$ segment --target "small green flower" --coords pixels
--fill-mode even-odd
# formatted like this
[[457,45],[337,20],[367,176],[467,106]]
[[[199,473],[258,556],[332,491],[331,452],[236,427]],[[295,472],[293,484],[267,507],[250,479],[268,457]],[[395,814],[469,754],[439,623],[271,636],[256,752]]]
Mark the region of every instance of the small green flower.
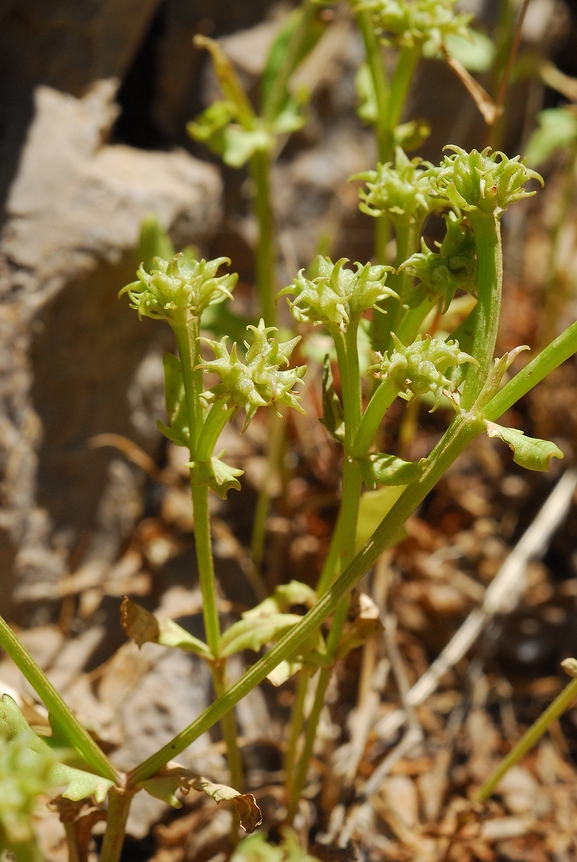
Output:
[[189,314],[199,318],[205,308],[232,298],[232,293],[238,277],[234,272],[217,277],[218,270],[224,264],[230,264],[230,259],[223,257],[208,261],[202,260],[198,261],[189,256],[177,254],[170,262],[157,257],[153,259],[154,266],[148,274],[141,264],[137,273],[138,281],[129,284],[120,291],[120,295],[127,293],[131,301],[131,307],[138,311],[140,317],[147,316],[156,319],[165,319],[169,322],[180,322]]
[[[444,215],[447,230],[443,241],[434,243],[440,251],[434,252],[430,250],[423,239],[421,239],[421,252],[413,254],[398,268],[419,279],[428,293],[439,298],[441,302],[441,314],[447,310],[457,290],[463,289],[469,292],[474,292],[476,271],[476,251],[473,233],[466,223],[464,217],[459,218],[453,211]],[[425,290],[414,290],[414,299],[417,305],[425,299]]]
[[447,200],[455,207],[468,212],[479,210],[486,213],[502,214],[509,204],[536,194],[523,188],[524,184],[533,178],[543,184],[543,179],[537,172],[526,167],[519,156],[510,159],[500,151],[491,152],[491,148],[487,147],[481,153],[474,149],[469,153],[459,147],[450,145],[444,148],[453,151],[452,155],[446,155],[440,167],[431,173],[431,184],[434,191]]
[[472,17],[470,14],[456,13],[454,9],[457,0],[361,0],[355,6],[370,10],[375,25],[382,34],[387,43],[409,48],[423,46],[429,42],[438,50],[449,35],[458,35],[466,38],[470,35],[468,25]]
[[244,363],[239,357],[235,343],[228,352],[226,335],[219,341],[203,339],[215,353],[216,359],[202,363],[203,370],[218,374],[222,382],[211,389],[205,396],[208,402],[224,397],[238,409],[244,409],[246,414],[243,431],[247,428],[258,408],[283,404],[305,413],[299,403],[299,394],[293,390],[294,385],[304,376],[307,367],[303,366],[282,370],[280,366],[287,366],[293,350],[300,338],[296,337],[287,342],[280,343],[274,338],[269,336],[270,332],[276,331],[276,327],[266,327],[262,319],[257,327],[249,325],[254,337],[251,345],[245,342],[247,349]]
[[420,334],[412,344],[405,347],[394,333],[391,334],[396,347],[390,356],[377,354],[379,362],[370,368],[376,378],[392,380],[398,388],[398,396],[409,401],[415,396],[431,392],[434,396],[433,410],[437,408],[443,395],[450,395],[455,402],[456,394],[456,383],[445,375],[447,371],[464,363],[478,364],[474,358],[460,350],[457,342],[434,339],[427,335],[424,339]]
[[316,277],[307,278],[302,269],[293,283],[280,292],[279,296],[296,295],[295,301],[287,300],[293,317],[298,321],[324,325],[329,329],[345,331],[351,321],[358,321],[365,311],[374,307],[379,301],[397,294],[385,285],[387,274],[393,268],[380,265],[376,266],[356,264],[357,270],[345,269],[348,259],[342,258],[334,264],[329,258],[318,256],[315,262]]
[[418,158],[409,159],[401,148],[396,148],[395,163],[378,164],[377,169],[356,174],[350,179],[360,179],[366,181],[367,189],[358,189],[361,200],[359,207],[362,212],[374,217],[386,215],[395,223],[412,224],[416,222],[421,223],[430,212],[446,204],[432,194],[431,180],[433,165]]

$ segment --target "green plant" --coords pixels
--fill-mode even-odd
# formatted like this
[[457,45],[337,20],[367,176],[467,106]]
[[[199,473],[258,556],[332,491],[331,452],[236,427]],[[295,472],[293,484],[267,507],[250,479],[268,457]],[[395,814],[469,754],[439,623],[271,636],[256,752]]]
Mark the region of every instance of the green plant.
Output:
[[[286,763],[289,822],[294,817],[306,778],[321,709],[335,662],[379,627],[371,614],[348,620],[350,592],[381,554],[398,541],[407,520],[466,446],[481,433],[500,438],[511,447],[516,462],[530,469],[546,470],[552,457],[563,457],[557,446],[496,423],[504,412],[577,349],[577,323],[570,327],[502,387],[503,378],[523,346],[495,359],[503,276],[501,218],[508,206],[535,193],[527,184],[542,180],[535,171],[503,153],[450,146],[440,166],[406,157],[398,124],[414,69],[427,44],[442,50],[449,35],[468,34],[466,19],[453,13],[453,3],[428,0],[353,3],[353,9],[365,43],[372,82],[381,164],[362,174],[361,210],[394,228],[397,244],[395,268],[387,264],[377,241],[377,263],[355,264],[320,256],[281,291],[297,324],[322,326],[332,338],[341,387],[334,384],[329,356],[325,361],[322,398],[324,424],[343,452],[342,501],[329,550],[316,590],[298,582],[282,585],[222,633],[218,612],[208,502],[210,490],[223,497],[240,486],[242,471],[227,464],[217,442],[224,425],[244,410],[244,430],[260,407],[301,409],[297,388],[305,369],[290,363],[300,337],[276,340],[272,296],[274,277],[268,176],[276,136],[294,130],[302,120],[300,105],[287,88],[291,74],[318,37],[318,5],[307,0],[274,43],[264,80],[262,113],[257,117],[231,65],[215,42],[199,40],[211,53],[225,100],[210,107],[191,129],[194,136],[209,143],[231,165],[251,162],[261,229],[257,269],[263,319],[248,326],[244,344],[201,338],[201,327],[226,328],[226,319],[238,330],[239,320],[216,313],[232,295],[237,276],[220,271],[229,259],[199,260],[192,249],[177,255],[150,221],[144,233],[148,249],[135,281],[122,289],[139,315],[168,322],[174,333],[178,354],[164,357],[167,424],[158,423],[167,439],[187,449],[206,643],[171,621],[158,619],[128,599],[122,605],[123,626],[139,645],[149,641],[194,652],[211,667],[216,697],[213,704],[170,742],[126,775],[120,776],[4,622],[0,619],[0,641],[48,707],[53,731],[54,761],[48,758],[49,745],[27,726],[14,704],[4,697],[0,718],[9,758],[39,756],[46,782],[64,787],[64,797],[76,801],[108,798],[108,815],[101,862],[118,862],[131,799],[141,789],[177,806],[177,789],[202,789],[218,801],[231,799],[248,831],[259,824],[259,812],[250,794],[241,793],[243,780],[233,706],[267,677],[276,685],[299,673]],[[453,420],[427,457],[412,463],[379,448],[379,432],[394,399],[421,400],[450,407]],[[233,788],[216,785],[173,762],[174,757],[220,720],[225,740]],[[476,298],[475,307],[447,338],[421,331],[429,311],[446,312],[459,289]],[[393,486],[396,491],[381,512],[378,525],[356,554],[364,487]],[[246,649],[257,651],[271,646],[232,686],[227,678],[227,658]],[[424,220],[431,212],[444,211],[446,238],[432,251],[421,238]],[[376,351],[368,371],[374,386],[368,397],[361,379],[360,336],[370,329]],[[384,78],[380,36],[394,41],[399,51],[390,89]],[[256,838],[236,852],[236,858],[259,858],[262,838]],[[275,858],[301,858],[289,834]],[[304,707],[308,686],[314,684],[313,703],[305,724]],[[206,388],[205,373],[217,374],[221,382]],[[71,751],[75,762],[63,761],[61,751]],[[322,627],[333,616],[328,634]]]

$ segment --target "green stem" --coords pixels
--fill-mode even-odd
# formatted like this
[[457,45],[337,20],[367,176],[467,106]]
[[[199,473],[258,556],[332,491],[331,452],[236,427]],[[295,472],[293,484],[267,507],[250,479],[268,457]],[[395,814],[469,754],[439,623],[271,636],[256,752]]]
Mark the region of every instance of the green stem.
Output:
[[190,450],[191,460],[195,460],[197,445],[204,422],[204,410],[200,397],[203,391],[203,375],[202,370],[199,366],[202,358],[200,354],[198,340],[200,332],[199,321],[193,317],[188,321],[184,319],[178,323],[172,321],[171,325],[175,334],[181,363],[190,437]]
[[220,651],[220,627],[217,603],[213,555],[212,551],[208,500],[209,494],[209,489],[207,485],[200,485],[195,477],[195,471],[191,469],[191,476],[190,480],[194,515],[194,531],[196,558],[203,603],[203,617],[205,629],[206,641],[213,656],[218,659]]
[[492,794],[501,779],[511,767],[518,763],[535,745],[548,729],[552,722],[559,718],[571,705],[577,695],[577,679],[572,679],[553,702],[521,738],[508,755],[501,761],[499,765],[487,780],[477,792],[474,797],[476,801],[486,801]]
[[196,460],[201,461],[208,461],[212,457],[219,437],[223,429],[235,411],[235,406],[229,407],[226,398],[222,398],[215,402],[211,407],[202,427],[198,440],[196,448]]
[[362,458],[367,454],[374,440],[385,413],[398,395],[398,386],[389,378],[385,378],[374,392],[363,416],[352,447],[352,455],[356,458]]
[[254,517],[251,541],[251,550],[252,558],[255,569],[259,570],[262,564],[266,534],[267,521],[270,508],[271,487],[274,479],[280,474],[280,467],[284,451],[286,424],[286,419],[272,411],[268,417],[269,426],[268,431],[266,458],[266,471],[258,494]]
[[495,421],[521,398],[559,366],[577,352],[577,322],[575,322],[556,338],[507,383],[491,400],[484,408],[483,412],[487,420]]
[[391,143],[391,157],[394,138],[394,130],[399,125],[408,94],[421,53],[421,45],[410,47],[404,47],[400,48],[395,70],[390,87],[390,92],[387,106],[386,123],[389,132]]
[[103,752],[80,723],[42,670],[20,642],[4,619],[0,616],[0,645],[10,657],[42,700],[51,715],[70,743],[97,774],[115,783],[119,782],[119,774]]
[[108,792],[107,824],[100,857],[100,862],[119,862],[124,841],[126,824],[132,799],[134,795],[134,790],[127,791],[121,788],[114,787]]
[[[384,322],[386,329],[386,335],[377,348],[381,352],[391,350],[393,346],[391,335],[394,331],[397,336],[406,312],[403,306],[406,301],[408,292],[414,278],[405,272],[390,273],[386,284],[398,293],[398,300],[394,297],[389,297],[380,304],[386,314]],[[408,222],[403,219],[395,219],[394,223],[396,243],[396,250],[395,267],[397,268],[409,258],[418,248],[421,231],[424,222],[423,220]]]
[[381,43],[372,23],[370,13],[367,9],[355,9],[355,16],[364,44],[367,62],[371,76],[377,109],[376,126],[378,161],[384,163],[391,160],[393,149],[393,143],[387,123],[388,115],[389,91],[389,84],[384,63]]
[[284,767],[286,778],[285,782],[287,794],[287,798],[291,798],[291,789],[294,778],[294,774],[298,742],[300,737],[304,720],[304,714],[310,678],[310,672],[304,669],[297,677],[295,697],[291,713],[290,734],[284,758]]
[[[230,773],[231,784],[238,792],[243,792],[244,779],[241,754],[238,744],[238,730],[233,710],[231,709],[220,720],[223,737],[226,745],[228,766]],[[213,668],[213,681],[216,697],[219,698],[225,694],[228,688],[228,682],[226,672],[226,663],[218,664]],[[233,839],[236,835],[237,827],[233,817]]]
[[275,217],[272,206],[270,184],[270,155],[268,151],[258,151],[250,158],[250,171],[254,187],[254,210],[258,227],[258,235],[255,264],[256,274],[256,283],[260,306],[260,313],[267,326],[274,326],[276,322],[276,306],[274,300],[276,277]]
[[281,111],[288,92],[288,83],[299,62],[303,52],[311,26],[317,14],[319,7],[315,0],[305,0],[299,10],[300,19],[292,35],[281,66],[277,73],[263,104],[263,118],[269,122],[273,122]]
[[[376,135],[378,160],[382,165],[392,159],[394,145],[390,130],[387,124],[387,119],[389,96],[389,84],[385,67],[382,48],[380,40],[374,29],[369,11],[365,9],[355,10],[355,16],[364,44],[366,57],[372,81],[377,110],[376,121]],[[389,220],[387,216],[378,216],[375,221],[374,259],[377,264],[387,264],[386,252],[391,233]],[[375,330],[379,330],[379,325],[382,321],[375,320]]]
[[468,214],[473,228],[477,253],[478,269],[477,285],[478,295],[476,310],[476,323],[471,353],[478,362],[478,366],[469,365],[460,405],[465,410],[470,410],[488,376],[493,359],[499,323],[503,275],[502,247],[499,217],[492,213],[484,213],[476,209]]
[[484,432],[485,421],[466,414],[456,417],[431,454],[428,466],[419,480],[408,487],[382,521],[346,570],[295,626],[200,716],[161,749],[135,768],[129,775],[129,782],[131,786],[153,775],[168,762],[209,729],[227,712],[266,677],[282,661],[288,658],[336,609],[341,601],[379,558],[382,552],[396,543],[407,519],[421,503],[455,459],[475,437]]

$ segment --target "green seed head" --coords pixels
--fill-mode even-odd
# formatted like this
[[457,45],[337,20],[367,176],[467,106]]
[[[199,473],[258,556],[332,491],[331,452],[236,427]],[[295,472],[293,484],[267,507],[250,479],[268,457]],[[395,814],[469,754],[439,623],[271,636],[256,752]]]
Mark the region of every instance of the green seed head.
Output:
[[400,269],[419,279],[430,294],[439,298],[442,314],[446,311],[457,290],[461,288],[470,292],[474,289],[476,270],[476,253],[474,237],[464,218],[460,218],[452,211],[444,216],[447,229],[442,243],[436,243],[439,252],[430,251],[423,238],[421,242],[421,252],[414,254],[401,265]]
[[131,306],[138,311],[140,317],[147,316],[156,319],[165,319],[171,322],[180,322],[190,316],[200,317],[205,308],[231,298],[238,276],[232,273],[217,277],[216,273],[223,264],[230,264],[230,259],[222,257],[209,261],[199,261],[178,253],[170,262],[157,257],[153,259],[153,266],[148,274],[141,264],[137,274],[139,280],[124,287],[120,294],[127,293],[131,301]]
[[433,190],[457,208],[469,212],[477,210],[487,213],[502,214],[509,204],[535,194],[535,191],[529,191],[522,187],[531,179],[536,179],[543,185],[543,179],[537,172],[526,167],[519,156],[510,159],[500,151],[491,152],[489,146],[480,152],[474,149],[469,153],[459,147],[447,145],[446,150],[453,150],[453,155],[446,155],[439,169],[435,169],[431,176],[431,182]]
[[457,0],[363,0],[356,6],[369,9],[375,25],[388,43],[404,47],[422,46],[426,43],[432,43],[438,50],[449,35],[457,35],[467,37],[469,33],[468,25],[472,17],[470,14],[456,13],[454,9]]
[[386,214],[395,224],[403,223],[408,224],[421,223],[430,212],[446,204],[432,194],[431,179],[433,166],[419,158],[409,159],[401,148],[396,148],[395,164],[389,163],[377,165],[377,169],[358,174],[351,178],[365,180],[367,188],[358,190],[361,200],[359,207],[366,214],[376,217]]
[[238,409],[244,409],[246,416],[244,431],[259,407],[274,406],[283,404],[304,413],[299,403],[299,394],[293,390],[294,385],[304,376],[307,367],[303,366],[290,369],[281,367],[288,366],[290,357],[299,337],[280,344],[274,337],[269,337],[269,333],[276,331],[276,327],[266,327],[262,319],[257,327],[249,326],[253,333],[253,344],[244,343],[247,349],[244,363],[240,358],[235,344],[228,351],[226,335],[221,341],[204,340],[215,354],[216,359],[202,363],[202,367],[209,372],[215,373],[221,378],[221,383],[212,388],[205,396],[209,402],[224,397]]
[[398,389],[399,396],[409,401],[415,396],[431,392],[434,396],[434,405],[433,410],[437,408],[443,395],[454,395],[456,388],[454,381],[445,375],[447,371],[467,362],[477,364],[475,359],[460,350],[457,342],[445,341],[419,335],[413,343],[405,347],[393,333],[395,348],[390,357],[387,352],[383,356],[377,354],[379,361],[369,369],[377,378],[393,380]]
[[395,292],[385,286],[387,274],[393,268],[386,266],[376,266],[356,264],[356,271],[344,268],[348,260],[343,258],[333,264],[329,258],[318,256],[315,262],[316,277],[307,278],[302,269],[293,283],[280,292],[278,296],[293,295],[297,297],[292,301],[287,299],[292,315],[296,320],[325,326],[329,329],[345,331],[350,322],[359,320],[363,313],[388,296],[396,296]]

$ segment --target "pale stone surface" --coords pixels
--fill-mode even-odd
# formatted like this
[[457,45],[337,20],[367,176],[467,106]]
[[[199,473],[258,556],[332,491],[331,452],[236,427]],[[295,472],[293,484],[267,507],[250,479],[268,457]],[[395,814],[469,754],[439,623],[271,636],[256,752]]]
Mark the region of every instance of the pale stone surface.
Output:
[[[183,153],[150,152],[102,144],[116,115],[114,81],[100,81],[81,100],[42,85],[36,89],[34,115],[6,205],[6,218],[0,240],[0,465],[4,473],[0,510],[0,565],[3,572],[15,571],[19,598],[38,599],[54,595],[54,585],[73,553],[78,562],[95,555],[110,563],[140,510],[139,475],[122,459],[111,459],[110,450],[91,452],[86,445],[94,434],[109,432],[124,434],[150,450],[157,446],[159,437],[143,431],[141,419],[131,423],[131,404],[150,400],[149,396],[135,397],[135,388],[159,390],[158,364],[169,334],[168,327],[143,321],[116,297],[119,289],[135,277],[135,253],[141,221],[154,211],[177,243],[200,242],[214,231],[219,218],[220,180],[215,169]],[[9,577],[3,577],[1,599],[6,602],[14,586]]]

